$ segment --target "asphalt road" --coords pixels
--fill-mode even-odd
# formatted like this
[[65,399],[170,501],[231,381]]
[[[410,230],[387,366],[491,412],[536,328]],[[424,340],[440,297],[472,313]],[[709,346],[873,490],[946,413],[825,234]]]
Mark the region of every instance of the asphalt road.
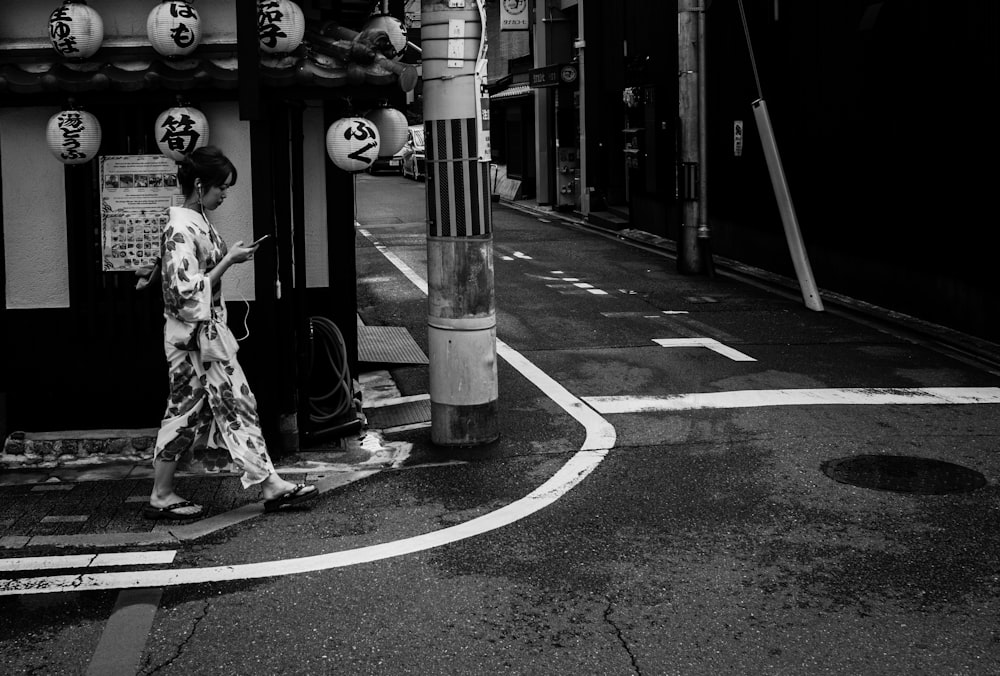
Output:
[[[401,432],[393,440],[414,444],[408,464],[324,494],[312,510],[253,519],[179,549],[170,564],[153,566],[180,576],[168,585],[142,583],[145,569],[135,566],[135,584],[105,590],[0,596],[0,663],[6,673],[305,674],[1000,674],[1000,554],[996,396],[1000,376],[898,337],[891,326],[874,327],[806,309],[796,300],[730,279],[680,276],[671,259],[578,228],[498,205],[494,209],[495,282],[500,342],[500,440],[483,448],[452,452],[430,446],[427,428]],[[425,277],[423,184],[391,176],[358,176],[358,310],[368,325],[406,326],[426,352],[426,298],[404,271]],[[944,460],[979,474],[986,484],[974,490],[929,495],[953,474],[918,474],[919,464],[860,476],[909,491],[867,489],[833,480],[821,470],[825,462],[867,456]],[[470,528],[470,536],[396,555],[391,543],[489,521],[582,458],[590,463],[575,481],[562,482],[543,506],[494,529]],[[591,430],[567,410],[567,400],[613,428],[613,443],[586,456]],[[427,367],[402,367],[392,372],[403,395],[427,393]],[[381,546],[384,554],[356,564],[322,557]],[[183,571],[232,571],[229,581],[185,583]],[[269,561],[268,576],[245,579],[241,572]],[[315,571],[284,574],[314,556]]]

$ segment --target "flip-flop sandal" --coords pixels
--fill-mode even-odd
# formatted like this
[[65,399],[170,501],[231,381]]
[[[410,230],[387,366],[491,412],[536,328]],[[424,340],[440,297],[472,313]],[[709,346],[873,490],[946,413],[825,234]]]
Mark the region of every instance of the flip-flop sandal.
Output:
[[301,503],[314,498],[318,495],[318,490],[313,486],[308,486],[302,483],[298,483],[294,488],[282,495],[275,498],[263,500],[264,512],[272,512]]
[[[160,508],[155,507],[150,504],[144,506],[142,512],[144,517],[148,519],[157,520],[165,519],[168,520],[184,520],[200,518],[204,512],[204,508],[189,501],[182,501]],[[174,510],[180,509],[187,507],[199,507],[197,512],[186,514],[178,513]]]

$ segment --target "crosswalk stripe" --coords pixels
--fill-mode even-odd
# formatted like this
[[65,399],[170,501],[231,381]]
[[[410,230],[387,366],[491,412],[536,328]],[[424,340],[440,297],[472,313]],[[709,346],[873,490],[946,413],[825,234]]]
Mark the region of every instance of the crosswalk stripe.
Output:
[[165,550],[163,551],[84,554],[76,555],[10,558],[0,559],[0,571],[8,572],[38,570],[87,568],[118,566],[168,564],[174,561],[176,550]]

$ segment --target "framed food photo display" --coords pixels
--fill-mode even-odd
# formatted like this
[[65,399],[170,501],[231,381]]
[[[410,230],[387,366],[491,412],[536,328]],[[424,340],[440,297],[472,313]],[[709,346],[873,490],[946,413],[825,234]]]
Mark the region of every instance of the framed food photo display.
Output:
[[162,155],[110,155],[100,157],[101,229],[103,270],[107,272],[130,271],[155,263],[159,255],[160,238],[167,219],[168,206],[183,204],[177,181],[175,161]]

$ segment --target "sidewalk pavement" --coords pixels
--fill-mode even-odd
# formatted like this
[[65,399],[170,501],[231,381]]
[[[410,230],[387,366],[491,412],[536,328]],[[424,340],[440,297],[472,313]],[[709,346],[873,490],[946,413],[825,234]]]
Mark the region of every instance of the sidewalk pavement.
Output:
[[[258,489],[244,490],[238,474],[230,471],[177,472],[177,493],[207,508],[207,517],[194,521],[159,521],[144,519],[140,511],[148,501],[152,485],[153,468],[148,452],[132,452],[96,455],[69,460],[55,459],[23,467],[0,467],[0,557],[5,549],[35,552],[49,548],[87,548],[176,545],[184,541],[193,540],[263,514],[263,507]],[[276,461],[276,472],[292,482],[314,483],[321,493],[400,465],[409,455],[411,444],[385,441],[381,430],[368,429]],[[400,395],[387,372],[377,372],[361,379],[366,403],[382,407],[390,406]]]

